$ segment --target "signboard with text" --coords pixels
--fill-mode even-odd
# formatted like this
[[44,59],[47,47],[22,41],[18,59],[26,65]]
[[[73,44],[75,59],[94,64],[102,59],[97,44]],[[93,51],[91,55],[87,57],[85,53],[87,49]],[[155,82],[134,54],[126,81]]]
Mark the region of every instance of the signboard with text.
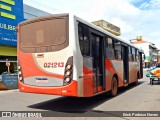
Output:
[[120,28],[104,20],[100,20],[92,22],[94,24],[98,26],[111,33],[117,36],[120,36],[121,34]]
[[17,37],[16,28],[19,22],[23,21],[24,20],[23,13],[23,0],[0,0],[0,45],[14,46],[15,48],[17,45]]

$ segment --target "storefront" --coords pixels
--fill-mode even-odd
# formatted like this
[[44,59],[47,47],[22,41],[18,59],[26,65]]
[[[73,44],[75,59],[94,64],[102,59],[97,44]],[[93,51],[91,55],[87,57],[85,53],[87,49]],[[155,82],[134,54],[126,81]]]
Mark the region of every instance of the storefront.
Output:
[[23,4],[23,0],[0,0],[0,76],[3,72],[8,71],[8,67],[6,65],[6,61],[9,61],[10,63],[10,71],[11,73],[15,73],[17,70],[17,37],[16,28],[19,22],[23,21],[27,19],[31,19],[39,16],[50,15],[50,13],[48,13],[39,9],[37,9],[28,5]]
[[8,71],[8,67],[6,65],[7,60],[9,62],[10,62],[9,72],[14,73],[17,71],[17,38],[16,27],[18,24],[20,22],[24,20],[23,13],[23,0],[0,0],[0,76],[3,72]]
[[14,47],[10,47],[6,46],[8,47],[4,46],[0,46],[0,74],[1,74],[6,71],[8,71],[8,67],[6,65],[6,61],[9,61],[11,63],[10,66],[10,72],[12,73],[16,72],[17,68],[17,49]]

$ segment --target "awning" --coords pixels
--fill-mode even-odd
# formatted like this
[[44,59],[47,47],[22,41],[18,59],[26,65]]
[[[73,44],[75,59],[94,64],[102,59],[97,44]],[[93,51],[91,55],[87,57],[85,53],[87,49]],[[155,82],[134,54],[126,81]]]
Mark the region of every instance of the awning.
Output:
[[10,47],[4,46],[0,46],[0,56],[17,56],[17,48],[15,47]]

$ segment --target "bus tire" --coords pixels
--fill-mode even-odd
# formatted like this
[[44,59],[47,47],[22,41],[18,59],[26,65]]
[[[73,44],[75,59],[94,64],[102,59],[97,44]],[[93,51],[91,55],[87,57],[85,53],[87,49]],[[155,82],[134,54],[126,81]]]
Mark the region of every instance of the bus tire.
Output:
[[111,89],[110,94],[112,97],[116,96],[118,91],[118,81],[116,77],[114,76],[112,79],[111,85]]

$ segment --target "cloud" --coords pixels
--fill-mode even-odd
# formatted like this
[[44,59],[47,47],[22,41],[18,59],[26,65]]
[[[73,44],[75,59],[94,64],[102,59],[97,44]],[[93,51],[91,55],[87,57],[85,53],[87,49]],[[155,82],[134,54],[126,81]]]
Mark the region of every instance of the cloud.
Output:
[[142,4],[141,4],[139,8],[143,10],[154,9],[160,9],[160,0],[151,0],[147,2],[145,2]]

